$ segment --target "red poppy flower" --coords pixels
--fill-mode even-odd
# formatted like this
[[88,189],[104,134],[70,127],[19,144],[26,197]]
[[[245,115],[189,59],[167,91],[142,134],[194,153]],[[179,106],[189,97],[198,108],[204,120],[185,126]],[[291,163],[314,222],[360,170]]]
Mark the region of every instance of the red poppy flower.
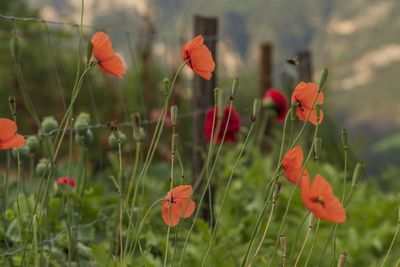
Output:
[[212,76],[211,72],[212,73],[215,69],[215,63],[212,57],[210,50],[204,44],[204,38],[200,35],[199,35],[191,41],[184,45],[182,52],[182,58],[185,63],[190,57],[190,61],[187,64],[193,71],[205,79],[210,80]]
[[[236,134],[239,132],[240,128],[241,119],[232,106],[231,114],[227,130],[225,137],[224,142],[236,142]],[[204,129],[204,134],[206,139],[211,140],[211,135],[213,122],[214,112],[214,107],[207,112]],[[230,108],[228,104],[225,108],[218,136],[215,141],[215,135],[214,137],[215,143],[220,143],[222,139],[228,118]],[[216,133],[216,127],[218,124],[217,119],[217,115],[214,125],[214,136]],[[218,115],[218,105],[216,109]]]
[[[310,83],[300,82],[296,87],[293,93],[292,98],[292,103],[298,102],[298,104],[296,113],[298,118],[303,121],[305,121],[310,111],[314,100],[317,95],[318,91],[318,85],[314,83],[308,82]],[[315,104],[311,112],[309,119],[310,122],[315,125],[317,124],[317,118],[315,108]],[[322,92],[320,92],[317,99],[316,103],[318,103],[322,105],[324,100],[324,96]],[[320,119],[319,124],[321,123],[323,118],[323,113],[321,109],[320,114]]]
[[163,202],[162,211],[162,216],[166,224],[169,225],[169,218],[171,218],[171,226],[173,227],[177,225],[181,217],[188,218],[193,212],[195,208],[195,202],[189,198],[193,193],[191,185],[182,185],[172,189],[171,194],[171,208],[169,208],[170,200],[170,192],[166,195]]
[[[150,119],[154,121],[157,121],[159,118],[161,114],[162,108],[160,108],[158,109],[152,110],[150,113]],[[168,107],[165,122],[165,126],[171,128],[172,126],[171,113],[171,109],[169,108]]]
[[16,134],[17,128],[17,126],[15,122],[11,120],[4,118],[0,118],[0,149],[9,149],[23,146],[25,142],[25,138],[21,135],[20,134]]
[[303,184],[303,179],[305,178],[309,178],[309,174],[307,170],[304,168],[302,168],[303,158],[303,152],[300,146],[297,146],[287,152],[282,162],[282,166],[284,170],[285,175],[288,180],[294,184],[297,184],[299,178],[303,170],[303,173],[300,180],[299,184],[297,185],[301,187]]
[[316,176],[311,184],[310,183],[309,177],[303,179],[303,184],[301,193],[303,202],[306,207],[313,213],[315,217],[325,220],[337,223],[341,223],[346,221],[346,214],[344,209],[341,203],[338,198],[333,195],[333,191],[331,185],[320,175],[316,175]]
[[122,61],[119,56],[114,54],[114,51],[112,47],[112,44],[107,34],[103,32],[97,32],[93,37],[91,41],[92,43],[92,47],[94,55],[97,60],[100,67],[103,71],[107,73],[120,78],[123,79],[121,74],[125,74],[125,69]]
[[[62,177],[58,179],[57,182],[57,183],[61,183],[67,185],[68,185],[68,177]],[[74,188],[76,184],[75,185],[75,181],[74,178],[70,177],[69,180],[69,185],[73,188]]]
[[283,122],[285,119],[288,109],[287,100],[285,95],[279,91],[273,88],[272,88],[268,90],[267,90],[262,99],[263,103],[265,103],[270,99],[272,100],[273,106],[277,113],[278,114],[276,120],[279,122]]

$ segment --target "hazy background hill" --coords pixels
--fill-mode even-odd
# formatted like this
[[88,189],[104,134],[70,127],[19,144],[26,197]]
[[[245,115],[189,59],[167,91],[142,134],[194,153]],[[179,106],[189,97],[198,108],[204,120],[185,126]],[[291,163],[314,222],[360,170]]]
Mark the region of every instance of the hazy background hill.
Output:
[[[86,0],[85,23],[95,25],[100,29],[109,28],[139,32],[135,42],[140,41],[140,32],[148,29],[148,22],[154,26],[153,57],[162,57],[162,61],[175,66],[180,58],[180,45],[192,37],[193,14],[201,14],[220,17],[220,43],[219,49],[220,77],[237,75],[246,76],[245,81],[254,81],[247,85],[250,95],[256,95],[257,85],[259,43],[270,42],[274,44],[275,82],[276,87],[282,87],[281,78],[282,72],[295,73],[292,67],[285,63],[285,58],[295,56],[297,51],[309,48],[312,52],[316,79],[321,68],[326,65],[330,70],[329,87],[329,96],[326,103],[339,127],[345,127],[349,129],[352,145],[357,155],[367,162],[368,168],[378,174],[387,165],[397,165],[400,161],[400,97],[399,80],[400,58],[400,2],[396,0],[357,0],[353,1],[337,0],[295,0],[250,0],[246,1],[208,0],[199,1],[187,0],[118,0],[112,1]],[[40,8],[39,13],[43,18],[79,22],[80,1],[62,1],[36,0],[29,2],[32,7]]]

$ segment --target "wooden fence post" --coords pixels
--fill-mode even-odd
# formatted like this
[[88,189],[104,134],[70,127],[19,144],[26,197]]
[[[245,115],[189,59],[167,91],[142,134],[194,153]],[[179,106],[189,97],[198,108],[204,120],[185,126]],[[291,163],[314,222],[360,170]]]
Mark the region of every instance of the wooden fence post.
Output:
[[[204,130],[203,130],[205,118],[205,113],[194,112],[194,115],[192,119],[192,135],[193,139],[192,162],[193,185],[195,184],[203,167],[204,163],[203,157],[201,152],[206,146],[206,141],[204,137]],[[213,107],[213,90],[216,86],[216,71],[214,71],[212,77],[209,81],[204,79],[198,75],[194,74],[193,85],[192,107],[194,111],[203,110]],[[217,66],[216,57],[217,31],[218,21],[216,17],[206,17],[198,15],[195,15],[194,20],[194,37],[200,34],[204,37],[205,41],[204,42],[211,52],[214,60]],[[209,214],[208,205],[204,205],[204,208],[201,213],[202,217],[208,220],[209,218]],[[208,203],[209,196],[205,195],[205,203]]]
[[299,62],[297,69],[299,78],[300,81],[309,82],[313,81],[312,80],[312,68],[311,53],[307,50],[303,51],[301,51],[297,52],[297,58]]
[[[272,68],[273,70],[272,63],[273,59],[272,48],[272,44],[268,43],[262,43],[260,47],[260,98],[262,98],[265,93],[268,89],[272,88]],[[262,152],[268,152],[271,148],[265,137],[261,140],[260,147]],[[266,130],[265,128],[264,136],[270,135],[272,119],[270,116],[266,119],[268,120]],[[262,108],[260,115],[260,120],[262,123],[264,119],[264,112],[265,108]]]
[[267,90],[272,87],[272,45],[269,43],[262,43],[260,47],[261,56],[260,69],[261,70],[260,77],[260,97],[262,97],[266,91]]

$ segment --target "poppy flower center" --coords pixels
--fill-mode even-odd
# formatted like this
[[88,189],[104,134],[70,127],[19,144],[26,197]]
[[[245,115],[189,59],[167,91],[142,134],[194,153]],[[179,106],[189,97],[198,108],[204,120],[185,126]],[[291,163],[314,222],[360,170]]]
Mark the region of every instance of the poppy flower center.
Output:
[[317,197],[311,198],[311,201],[315,203],[319,203],[323,206],[321,207],[324,207],[324,198],[321,196]]

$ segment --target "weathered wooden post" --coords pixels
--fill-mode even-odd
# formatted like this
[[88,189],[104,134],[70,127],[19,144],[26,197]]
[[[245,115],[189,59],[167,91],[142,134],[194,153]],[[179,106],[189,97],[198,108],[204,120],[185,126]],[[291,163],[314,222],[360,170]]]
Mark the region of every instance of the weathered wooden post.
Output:
[[299,63],[297,69],[300,82],[301,81],[307,82],[311,82],[312,80],[312,68],[311,53],[307,50],[303,50],[305,51],[301,51],[297,52],[297,59]]
[[[268,89],[272,88],[272,49],[272,44],[268,43],[262,43],[260,47],[260,97],[262,98],[265,93]],[[269,151],[270,147],[264,137],[262,141],[261,139],[260,147],[262,151]],[[268,122],[266,122],[267,126],[264,133],[264,136],[268,136],[270,132],[271,126],[272,118],[268,116]],[[265,108],[263,108],[260,116],[260,120],[262,123],[264,119],[264,112]]]
[[[203,161],[201,150],[206,147],[206,142],[203,129],[206,114],[204,113],[195,112],[192,121],[192,135],[193,139],[192,162],[193,184],[195,184],[199,176],[204,164],[204,159]],[[192,107],[194,111],[203,110],[213,107],[213,90],[216,86],[216,71],[214,71],[211,80],[206,80],[198,75],[194,75],[193,84],[193,90]],[[206,46],[210,49],[214,60],[217,66],[216,56],[217,32],[218,20],[214,17],[206,17],[198,15],[195,15],[194,20],[194,37],[200,34],[204,37]],[[202,217],[208,220],[210,211],[208,209],[208,205],[204,205],[204,209],[202,211]],[[209,196],[205,195],[205,203],[208,203]]]

